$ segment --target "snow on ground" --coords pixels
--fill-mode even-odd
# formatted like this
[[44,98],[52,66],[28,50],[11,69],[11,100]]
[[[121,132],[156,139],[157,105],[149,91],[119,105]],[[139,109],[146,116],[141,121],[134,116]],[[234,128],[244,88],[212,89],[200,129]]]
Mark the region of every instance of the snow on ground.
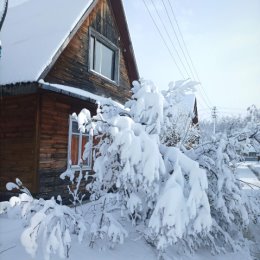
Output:
[[240,164],[237,170],[236,175],[237,173],[237,178],[241,180],[241,182],[243,189],[260,189],[260,174],[256,174],[259,173],[260,173],[260,163],[254,162],[256,163],[249,162],[245,162],[241,164]]
[[[72,260],[88,259],[95,260],[157,260],[155,248],[151,247],[139,233],[135,231],[132,231],[130,224],[125,224],[124,228],[128,230],[129,234],[123,245],[119,245],[112,249],[100,245],[94,244],[94,248],[90,248],[86,239],[82,244],[78,244],[76,237],[73,237],[73,240],[69,259]],[[23,221],[15,214],[0,214],[0,260],[6,260],[15,259],[24,260],[33,259],[26,252],[20,241],[20,237],[23,230]],[[209,250],[205,249],[199,251],[192,255],[176,255],[176,253],[173,249],[167,250],[168,260],[251,260],[260,260],[260,227],[255,225],[251,225],[250,230],[247,238],[256,241],[259,245],[250,248],[251,251],[256,257],[251,259],[248,247],[240,252],[238,252],[216,255],[212,255]],[[248,163],[244,163],[239,166],[237,173],[237,177],[244,181],[259,185],[259,181],[249,168]],[[244,185],[245,192],[259,192],[258,190],[248,189],[248,185]],[[40,260],[44,260],[43,254],[38,253],[34,259]],[[260,171],[260,165],[254,163],[253,168]],[[51,259],[59,260],[60,258],[56,255],[51,257]],[[87,210],[88,206],[86,204],[83,209]],[[249,240],[248,245],[252,244]]]
[[[105,248],[101,249],[94,245],[94,248],[90,248],[84,241],[82,244],[77,243],[75,238],[70,253],[70,260],[78,260],[82,259],[101,260],[158,260],[154,249],[137,233],[132,231],[129,235],[124,244],[117,246],[113,249]],[[25,251],[20,241],[20,236],[22,232],[22,224],[20,219],[10,219],[6,216],[2,215],[0,218],[0,260],[7,260],[14,259],[25,260],[32,259]],[[232,259],[241,260],[251,260],[248,251],[244,250],[243,252],[229,253],[225,255],[211,255],[209,251],[205,250],[202,250],[193,255],[185,256],[178,255],[168,252],[169,259],[174,260],[234,260]],[[40,260],[44,260],[43,254],[38,254],[34,259]],[[50,258],[56,260],[61,259],[56,255]]]

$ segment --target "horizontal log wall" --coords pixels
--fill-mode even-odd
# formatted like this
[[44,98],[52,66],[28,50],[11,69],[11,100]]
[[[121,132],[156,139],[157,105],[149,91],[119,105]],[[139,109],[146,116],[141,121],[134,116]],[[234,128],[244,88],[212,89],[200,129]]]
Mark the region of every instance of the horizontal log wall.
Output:
[[6,191],[5,186],[6,182],[15,181],[15,177],[19,177],[24,184],[26,186],[33,192],[37,190],[35,174],[36,170],[36,141],[37,99],[37,94],[31,94],[31,95],[8,97],[2,97],[0,100],[0,171],[0,188],[1,194]]
[[[81,88],[95,94],[110,97],[121,102],[126,101],[130,96],[131,86],[128,73],[126,66],[123,47],[121,47],[120,38],[112,11],[108,0],[100,0],[96,6],[84,22],[82,26],[71,40],[70,42],[45,78],[45,81],[53,83],[63,84]],[[119,86],[104,78],[89,71],[88,61],[89,45],[89,28],[90,26],[108,39],[119,48],[120,52],[119,59]]]
[[63,95],[49,92],[42,92],[40,95],[41,99],[40,112],[39,143],[39,165],[38,169],[39,181],[39,195],[43,197],[47,197],[60,195],[64,197],[68,195],[67,188],[68,182],[60,179],[59,175],[66,170],[67,166],[68,137],[69,131],[69,116],[74,112],[79,113],[81,109],[86,108],[90,110],[93,115],[96,110],[96,105],[91,103]]

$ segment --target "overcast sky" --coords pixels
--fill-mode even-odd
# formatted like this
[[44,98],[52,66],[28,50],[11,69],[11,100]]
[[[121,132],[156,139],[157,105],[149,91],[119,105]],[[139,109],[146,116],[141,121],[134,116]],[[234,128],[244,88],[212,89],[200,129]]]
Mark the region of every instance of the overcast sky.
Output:
[[[201,87],[198,93],[200,114],[203,116],[210,111],[204,102],[205,98],[209,106],[217,106],[221,114],[238,113],[252,104],[260,106],[260,0],[170,0],[189,52],[209,101]],[[170,81],[177,80],[182,78],[150,17],[143,0],[123,0],[140,75],[146,79],[151,79],[161,89],[165,89]],[[174,44],[188,71],[188,65],[186,64],[178,45],[163,5],[162,0],[153,0],[159,13],[163,19]],[[152,4],[151,0],[145,0],[160,30],[171,49],[177,63],[184,70],[172,46]],[[171,14],[171,10],[168,0],[164,0],[169,14]],[[204,100],[200,97],[204,93]],[[172,22],[174,22],[172,14]]]

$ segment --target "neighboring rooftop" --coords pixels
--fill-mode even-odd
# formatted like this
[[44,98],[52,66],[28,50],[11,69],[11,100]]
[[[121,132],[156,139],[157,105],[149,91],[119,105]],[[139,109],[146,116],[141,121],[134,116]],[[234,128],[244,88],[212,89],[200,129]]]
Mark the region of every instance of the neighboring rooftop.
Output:
[[54,56],[67,38],[75,26],[94,1],[95,0],[25,0],[16,5],[9,5],[5,21],[0,36],[2,43],[2,56],[0,60],[0,85],[10,84],[20,82],[37,81],[46,67],[51,63]]
[[179,106],[186,110],[188,110],[188,112],[193,112],[194,110],[195,103],[196,99],[196,96],[193,94],[187,94],[184,96],[183,97],[181,101],[178,105]]

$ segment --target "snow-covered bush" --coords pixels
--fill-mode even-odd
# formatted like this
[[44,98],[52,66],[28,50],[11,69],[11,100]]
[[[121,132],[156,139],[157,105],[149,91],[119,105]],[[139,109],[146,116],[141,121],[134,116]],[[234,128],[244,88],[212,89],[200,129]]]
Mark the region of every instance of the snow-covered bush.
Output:
[[239,159],[236,150],[238,143],[235,137],[229,138],[224,134],[220,134],[215,136],[212,140],[208,140],[208,142],[201,145],[188,153],[192,158],[198,161],[201,166],[206,169],[209,186],[207,193],[210,204],[211,215],[213,220],[212,230],[208,235],[208,241],[215,252],[224,251],[227,249],[235,250],[244,244],[243,232],[247,228],[249,223],[248,206],[244,200],[239,181],[236,178],[234,173],[236,164]]
[[84,234],[86,230],[85,223],[81,216],[77,215],[73,210],[66,206],[60,205],[53,199],[45,201],[43,200],[37,202],[40,203],[41,209],[39,210],[31,217],[29,226],[24,230],[21,237],[21,241],[25,248],[28,253],[33,257],[35,257],[39,244],[42,244],[43,246],[42,250],[44,254],[46,260],[48,260],[52,254],[58,254],[60,258],[69,257],[69,252],[71,245],[71,234],[75,233],[78,237],[79,242],[81,242],[83,238]]
[[89,242],[90,247],[93,247],[95,242],[97,242],[97,240],[101,240],[106,242],[111,249],[117,244],[123,244],[124,240],[128,235],[128,233],[117,218],[112,214],[114,211],[118,210],[118,202],[116,196],[112,194],[108,196],[104,196],[96,202],[100,206],[95,208],[95,212],[92,216],[93,220],[90,229],[90,244]]
[[164,157],[165,164],[167,168],[167,172],[170,174],[160,194],[153,213],[148,224],[152,229],[152,233],[156,240],[157,249],[164,250],[167,246],[172,245],[180,240],[186,241],[188,247],[192,250],[192,244],[189,240],[190,234],[194,240],[197,235],[209,231],[211,227],[211,222],[210,208],[206,191],[208,187],[207,179],[205,171],[199,167],[198,163],[190,159],[182,153],[181,153],[179,149],[172,147],[166,147],[162,146],[161,151]]
[[[77,237],[79,242],[82,242],[84,236],[86,231],[86,224],[83,218],[72,209],[67,206],[62,205],[62,202],[60,196],[56,200],[60,202],[59,205],[53,197],[49,200],[39,199],[35,199],[30,195],[23,193],[16,197],[12,197],[9,202],[9,206],[7,207],[6,211],[9,216],[15,214],[16,217],[21,217],[23,220],[25,228],[21,236],[21,243],[32,257],[36,257],[37,254],[44,254],[44,259],[49,260],[51,255],[58,254],[60,258],[68,258],[71,245],[72,235],[74,233]],[[17,178],[16,183],[7,183],[7,188],[10,190],[22,187],[22,190],[29,192],[28,189],[23,186],[21,181]]]
[[[92,118],[83,115],[88,115],[84,109],[78,116],[79,129],[83,131],[93,129],[94,133],[99,136],[98,150],[94,162],[94,177],[91,183],[87,185],[87,189],[92,193],[91,200],[101,200],[103,204],[101,214],[94,223],[91,244],[97,239],[108,235],[102,231],[110,229],[111,223],[115,223],[115,219],[111,214],[107,214],[109,207],[107,202],[111,200],[112,191],[123,216],[127,216],[134,226],[140,223],[146,227],[145,236],[161,253],[169,246],[182,239],[186,239],[187,247],[192,247],[189,238],[206,232],[210,229],[211,223],[209,204],[206,194],[207,182],[205,172],[199,168],[198,163],[194,162],[186,156],[177,148],[167,148],[161,145],[159,136],[163,128],[165,106],[166,100],[153,84],[149,82],[143,81],[134,83],[132,100],[126,103],[126,108],[119,113],[114,113],[115,109],[113,106],[105,106],[105,112],[100,105],[97,115]],[[124,230],[117,222],[118,237],[119,243],[125,235]],[[171,195],[176,197],[169,201]]]
[[[236,151],[237,155],[243,156],[243,154],[247,154],[252,147],[256,153],[260,153],[260,114],[259,110],[253,105],[247,109],[247,115],[243,117],[241,116],[228,116],[222,117],[217,119],[216,129],[216,133],[220,133],[225,134],[228,138],[233,140],[234,144],[236,147]],[[206,120],[200,122],[200,143],[207,143],[212,141],[213,123]],[[241,160],[244,158],[240,158]]]
[[10,191],[15,189],[18,190],[22,193],[24,193],[31,197],[32,197],[32,196],[29,190],[23,185],[22,181],[18,178],[16,178],[15,182],[17,183],[9,182],[6,184],[6,188],[9,192]]
[[82,193],[80,188],[83,180],[86,179],[87,179],[88,176],[83,176],[83,173],[82,164],[79,170],[73,169],[70,167],[63,173],[60,176],[61,179],[69,178],[71,183],[71,185],[67,185],[69,195],[73,198],[69,200],[71,201],[76,210],[78,204],[82,206],[82,202],[86,194],[84,192]]
[[[136,214],[136,210],[141,207],[140,202],[139,195],[143,196],[148,206],[153,203],[159,191],[158,184],[161,177],[165,172],[163,160],[159,149],[158,136],[154,135],[149,135],[140,123],[135,123],[131,117],[118,115],[104,121],[104,119],[97,124],[98,130],[103,132],[104,137],[100,139],[98,154],[94,164],[95,180],[86,187],[92,192],[91,199],[95,200],[107,195],[112,191],[117,195],[117,199],[122,202],[122,207],[132,216]],[[95,119],[103,115],[98,115]]]
[[185,80],[175,82],[171,82],[169,85],[168,90],[162,91],[164,98],[164,121],[161,130],[160,138],[162,143],[168,146],[175,146],[180,147],[184,146],[189,148],[198,142],[199,132],[198,126],[193,124],[194,113],[195,97],[194,93],[195,91],[195,87],[198,83],[193,81]]
[[[237,152],[238,147],[244,147],[247,142],[256,147],[259,142],[259,123],[255,124],[256,113],[251,113],[251,123],[244,125],[245,132],[230,130],[229,134],[225,133],[212,137],[207,133],[201,143],[190,149],[198,138],[198,129],[192,126],[193,106],[183,107],[185,96],[193,94],[195,82],[189,81],[180,81],[170,84],[169,89],[162,93],[149,81],[134,82],[132,99],[123,106],[118,106],[109,100],[98,105],[97,115],[92,117],[87,109],[83,110],[73,118],[77,119],[80,132],[89,131],[95,141],[86,145],[84,156],[93,156],[93,175],[83,174],[82,168],[78,173],[69,169],[61,175],[62,179],[69,178],[71,182],[69,189],[73,205],[80,203],[85,196],[80,189],[83,180],[87,180],[86,191],[91,193],[90,200],[94,210],[85,214],[85,219],[69,207],[59,204],[53,199],[47,201],[33,199],[29,193],[20,198],[10,201],[11,208],[19,208],[27,226],[22,235],[22,242],[28,252],[34,256],[39,250],[44,250],[46,259],[56,252],[62,257],[68,257],[73,233],[82,241],[85,233],[91,247],[96,244],[105,243],[112,247],[123,242],[128,234],[124,226],[126,219],[135,228],[141,227],[143,237],[158,250],[161,257],[169,246],[175,245],[185,250],[193,251],[203,246],[209,246],[216,252],[227,249],[236,249],[243,240],[243,230],[248,226],[250,206],[243,199],[239,184],[234,175],[235,164],[239,159]],[[8,184],[8,189],[17,188],[26,191],[19,179],[16,184]],[[4,205],[2,212],[10,212],[9,207]],[[43,248],[39,249],[38,244],[43,244]]]
[[130,115],[134,121],[144,125],[146,132],[150,134],[159,134],[161,130],[163,122],[164,113],[163,109],[165,100],[162,94],[159,92],[157,87],[150,81],[141,80],[140,82],[134,81],[132,91],[133,92],[132,99],[127,102],[125,106],[130,109]]

